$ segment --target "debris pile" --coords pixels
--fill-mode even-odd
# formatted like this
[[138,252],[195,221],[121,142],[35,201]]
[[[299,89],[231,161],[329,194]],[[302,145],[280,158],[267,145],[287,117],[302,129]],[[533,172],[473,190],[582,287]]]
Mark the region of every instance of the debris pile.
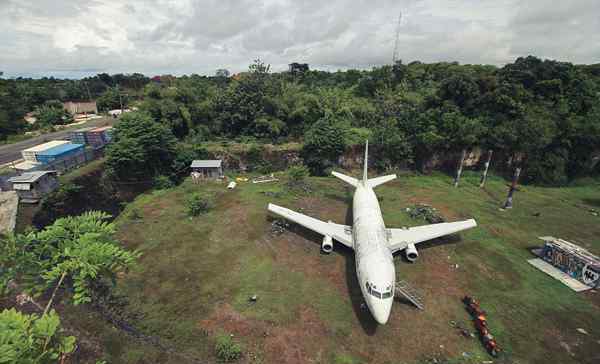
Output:
[[494,338],[491,334],[487,325],[486,313],[481,309],[478,301],[472,297],[466,295],[463,300],[469,313],[473,318],[475,326],[484,345],[489,354],[495,357],[497,357],[501,350],[497,344],[496,340]]
[[425,204],[417,204],[412,207],[406,208],[406,211],[412,219],[422,219],[430,223],[430,224],[446,222],[445,221],[444,217],[433,207],[429,205]]
[[260,176],[253,179],[252,178],[252,183],[256,184],[259,183],[264,183],[275,182],[279,181],[279,179],[275,177],[273,173],[271,173],[273,174]]
[[284,233],[287,229],[289,227],[289,223],[282,219],[274,219],[271,225],[271,233],[275,235],[279,235]]

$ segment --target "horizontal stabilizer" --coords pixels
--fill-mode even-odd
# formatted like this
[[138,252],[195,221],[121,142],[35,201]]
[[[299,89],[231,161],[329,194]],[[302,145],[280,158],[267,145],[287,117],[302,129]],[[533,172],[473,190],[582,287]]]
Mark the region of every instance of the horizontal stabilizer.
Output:
[[389,181],[393,180],[397,178],[396,173],[392,175],[382,176],[370,179],[368,179],[368,185],[372,188],[374,188]]
[[332,170],[332,175],[355,187],[357,187],[359,183],[359,181],[355,178],[349,176],[333,171]]

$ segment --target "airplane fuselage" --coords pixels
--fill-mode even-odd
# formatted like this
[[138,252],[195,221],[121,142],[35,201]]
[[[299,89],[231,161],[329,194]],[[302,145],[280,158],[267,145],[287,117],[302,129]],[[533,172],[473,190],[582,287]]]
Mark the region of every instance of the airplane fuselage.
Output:
[[381,324],[385,324],[389,317],[394,296],[395,278],[395,269],[392,254],[388,246],[387,233],[378,200],[372,188],[359,183],[356,188],[353,199],[353,236],[357,277],[363,296],[368,307],[376,321]]

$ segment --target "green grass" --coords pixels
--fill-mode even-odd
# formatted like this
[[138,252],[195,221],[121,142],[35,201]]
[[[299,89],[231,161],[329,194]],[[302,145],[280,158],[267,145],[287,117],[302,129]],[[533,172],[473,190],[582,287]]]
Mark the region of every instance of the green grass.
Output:
[[[408,363],[434,356],[439,340],[447,340],[451,348],[439,349],[457,363],[488,358],[477,341],[460,338],[448,326],[449,320],[469,321],[458,296],[470,293],[481,300],[493,332],[508,357],[522,363],[591,363],[598,347],[600,314],[590,295],[576,294],[560,283],[533,268],[525,261],[532,257],[527,248],[541,243],[537,236],[551,235],[578,242],[600,254],[600,218],[589,213],[587,208],[598,207],[600,197],[598,185],[563,188],[522,187],[515,195],[513,210],[499,211],[507,191],[505,180],[491,176],[485,190],[478,188],[478,174],[466,172],[459,188],[454,188],[450,177],[440,174],[425,176],[410,174],[377,189],[387,226],[409,226],[423,223],[411,219],[404,210],[414,202],[430,203],[451,219],[476,218],[480,227],[462,233],[460,243],[422,249],[422,260],[411,265],[396,257],[397,274],[426,291],[430,298],[423,313],[416,313],[410,307],[397,303],[393,310],[396,320],[372,333],[361,326],[361,319],[352,307],[361,296],[353,286],[350,267],[355,263],[348,252],[319,255],[319,241],[304,243],[292,233],[285,233],[289,240],[270,236],[266,206],[270,202],[297,208],[308,196],[291,193],[282,184],[240,183],[234,191],[225,191],[225,184],[211,183],[196,185],[187,180],[179,187],[143,194],[130,204],[117,220],[119,237],[128,248],[140,250],[143,254],[138,267],[118,282],[117,292],[129,298],[131,311],[141,315],[135,325],[147,334],[159,336],[175,346],[180,353],[197,358],[215,358],[213,337],[207,337],[201,322],[217,320],[224,307],[229,307],[253,328],[265,327],[285,337],[307,330],[300,341],[305,354],[319,362],[352,363]],[[314,190],[311,196],[323,210],[315,212],[342,223],[352,194],[343,183],[332,178],[309,178]],[[156,352],[144,353],[140,345],[90,323],[90,330],[99,330],[106,346],[106,357],[112,363],[132,363],[156,360]],[[195,192],[215,193],[215,208],[200,216],[189,218],[185,205],[186,197]],[[267,359],[269,347],[259,332],[246,337],[235,336],[244,346]],[[439,268],[432,264],[445,264],[444,274],[453,274],[452,281],[432,274]],[[570,355],[559,344],[560,340],[569,343],[574,354]],[[444,294],[445,284],[453,285],[457,293]],[[585,337],[575,331],[580,326],[592,334]],[[253,305],[247,301],[253,294],[260,298]],[[345,274],[349,283],[334,283]],[[307,314],[311,325],[298,321]],[[459,269],[448,271],[447,267],[456,263]],[[218,329],[231,323],[217,321]],[[470,359],[460,356],[463,351],[471,353]],[[338,285],[350,285],[350,293]]]

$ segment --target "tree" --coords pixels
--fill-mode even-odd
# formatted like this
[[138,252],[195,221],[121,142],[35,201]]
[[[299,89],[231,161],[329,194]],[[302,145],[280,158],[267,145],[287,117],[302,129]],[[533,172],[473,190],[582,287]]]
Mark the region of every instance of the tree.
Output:
[[124,108],[128,108],[127,107],[129,101],[127,95],[123,95],[119,89],[111,87],[102,94],[97,98],[97,105],[99,110],[105,111]]
[[231,75],[230,74],[229,70],[225,69],[217,69],[215,72],[215,77],[223,78],[227,78]]
[[24,314],[12,308],[0,311],[0,362],[5,363],[34,364],[53,364],[59,362],[65,355],[75,351],[75,336],[64,336],[60,324],[60,319],[54,310],[40,316],[35,314]]
[[56,293],[60,287],[67,283],[74,304],[78,304],[90,302],[94,285],[103,280],[115,281],[117,272],[124,271],[133,265],[139,253],[125,251],[114,238],[115,226],[105,221],[111,216],[102,212],[92,211],[78,216],[57,219],[53,224],[40,231],[17,236],[12,239],[4,239],[0,242],[16,259],[17,264],[3,274],[2,281],[6,281],[6,276],[12,279],[17,279],[33,294],[38,295],[52,288],[53,293],[45,309],[45,314],[49,311]]
[[34,114],[37,119],[38,124],[44,126],[60,125],[69,123],[72,119],[71,115],[65,110],[61,102],[57,100],[46,101],[43,105],[37,107]]
[[330,114],[313,124],[306,134],[303,147],[301,153],[302,158],[312,174],[319,175],[323,175],[326,169],[334,165],[339,157],[343,152],[345,148],[343,127],[341,122]]
[[377,153],[377,157],[374,161],[377,168],[382,169],[388,169],[401,164],[407,165],[411,164],[413,160],[412,147],[404,132],[399,128],[394,120],[388,118],[379,124],[373,133],[372,144]]
[[175,157],[176,140],[169,128],[154,121],[149,115],[139,112],[131,112],[122,116],[120,121],[115,127],[113,140],[107,149],[107,157],[106,164],[109,175],[118,180],[129,180],[138,181],[151,180],[154,176],[162,174],[169,174],[172,161]]

